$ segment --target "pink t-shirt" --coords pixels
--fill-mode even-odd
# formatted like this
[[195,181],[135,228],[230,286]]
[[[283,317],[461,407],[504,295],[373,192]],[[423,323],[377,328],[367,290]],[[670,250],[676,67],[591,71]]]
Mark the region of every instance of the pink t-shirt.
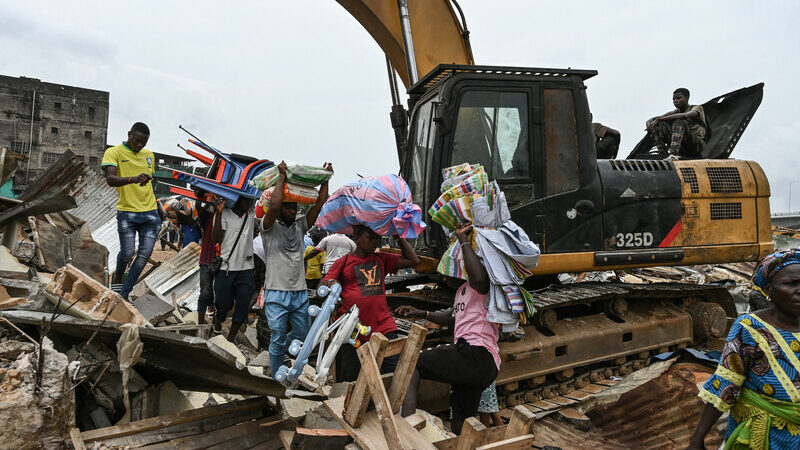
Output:
[[455,319],[454,334],[455,341],[463,337],[470,345],[485,347],[491,354],[499,371],[501,361],[498,344],[499,332],[497,325],[487,321],[486,317],[488,309],[486,303],[488,295],[483,295],[474,290],[467,281],[456,291],[453,313]]

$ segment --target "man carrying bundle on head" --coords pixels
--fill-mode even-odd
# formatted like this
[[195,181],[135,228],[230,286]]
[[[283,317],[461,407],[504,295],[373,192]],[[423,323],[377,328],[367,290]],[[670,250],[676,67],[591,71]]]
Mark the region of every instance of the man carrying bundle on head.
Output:
[[[262,222],[262,237],[265,253],[266,273],[264,303],[270,334],[269,356],[270,360],[270,372],[273,379],[280,365],[285,364],[286,352],[290,342],[295,339],[304,340],[310,325],[308,310],[309,304],[303,255],[305,249],[304,236],[306,232],[314,223],[328,197],[328,181],[322,182],[317,200],[305,216],[297,217],[297,203],[284,201],[285,189],[287,178],[287,164],[282,161],[278,166],[279,175]],[[323,167],[330,172],[334,172],[331,163],[325,163]],[[291,333],[287,334],[287,327],[290,323]]]

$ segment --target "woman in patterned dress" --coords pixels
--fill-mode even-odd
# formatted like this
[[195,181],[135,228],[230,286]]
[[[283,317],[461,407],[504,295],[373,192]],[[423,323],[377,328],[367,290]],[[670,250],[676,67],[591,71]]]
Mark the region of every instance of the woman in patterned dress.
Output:
[[740,316],[732,326],[717,370],[700,391],[699,397],[707,403],[692,439],[689,449],[702,449],[704,437],[723,412],[730,410],[725,449],[800,449],[800,325],[800,248],[776,252],[764,258],[755,271],[752,283],[771,299],[771,307]]

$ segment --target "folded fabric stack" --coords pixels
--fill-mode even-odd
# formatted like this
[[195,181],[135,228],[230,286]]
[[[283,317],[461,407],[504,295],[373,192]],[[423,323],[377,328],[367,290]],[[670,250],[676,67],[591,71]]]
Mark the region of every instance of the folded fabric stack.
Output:
[[434,221],[440,224],[450,231],[454,231],[460,222],[472,222],[472,205],[475,199],[487,196],[487,190],[492,188],[487,175],[481,165],[472,166],[465,164],[444,169],[443,174],[445,178],[442,186],[441,195],[434,203],[428,211]]
[[404,180],[396,175],[390,174],[376,177],[370,177],[349,183],[336,190],[325,204],[316,222],[316,227],[335,233],[351,233],[353,225],[360,224],[366,225],[379,235],[386,236],[398,235],[405,238],[417,238],[426,226],[422,219],[422,209],[413,203],[410,189]]
[[[491,281],[487,319],[491,322],[501,324],[506,332],[515,330],[520,320],[535,313],[530,294],[521,286],[537,265],[540,251],[521,228],[510,220],[510,215],[504,195],[495,181],[490,182],[481,165],[462,164],[445,169],[443,175],[442,194],[429,211],[433,219],[452,232],[461,223],[471,222],[475,231],[471,237],[471,245],[483,262]],[[461,247],[453,236],[450,245],[442,257],[437,270],[444,275],[467,279]]]

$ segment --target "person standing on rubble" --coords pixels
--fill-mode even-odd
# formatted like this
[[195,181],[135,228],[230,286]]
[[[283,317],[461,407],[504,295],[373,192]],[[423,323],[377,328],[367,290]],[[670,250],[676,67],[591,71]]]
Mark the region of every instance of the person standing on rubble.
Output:
[[431,313],[407,306],[398,308],[397,313],[405,317],[424,318],[436,324],[454,323],[454,344],[440,346],[423,351],[420,355],[402,406],[402,417],[415,413],[420,379],[429,379],[451,384],[452,432],[460,434],[464,420],[477,414],[482,392],[496,379],[501,363],[498,344],[499,330],[497,325],[489,322],[486,317],[490,280],[488,273],[470,244],[469,235],[473,228],[472,224],[462,225],[454,232],[463,251],[464,266],[468,279],[456,292],[452,313],[446,311]]
[[[155,168],[154,153],[144,148],[150,136],[150,130],[144,123],[135,122],[128,133],[128,139],[119,145],[107,149],[102,160],[102,166],[108,185],[116,188],[118,193],[117,210],[117,226],[120,242],[120,250],[117,256],[116,268],[112,280],[111,289],[120,294],[126,300],[151,256],[161,225],[166,215],[156,200],[152,181]],[[137,254],[123,283],[123,276],[136,250]],[[135,250],[135,240],[138,233],[139,248]]]
[[[342,286],[341,301],[336,317],[340,316],[350,310],[354,304],[359,308],[359,320],[362,324],[371,328],[371,332],[379,332],[389,339],[399,337],[397,326],[390,313],[385,293],[385,275],[395,273],[400,269],[412,267],[419,264],[420,260],[410,243],[404,238],[395,237],[401,249],[402,255],[374,251],[380,246],[381,237],[367,226],[358,224],[353,227],[353,236],[356,248],[353,252],[339,259],[329,270],[322,282],[329,286],[336,282]],[[342,344],[336,359],[336,380],[340,382],[356,380],[360,371],[360,363],[354,345]],[[384,358],[380,369],[382,373],[394,372],[400,355]]]
[[[262,239],[265,251],[266,275],[264,297],[265,313],[270,331],[269,355],[271,376],[274,378],[279,367],[285,363],[286,353],[290,342],[295,339],[304,340],[309,329],[310,323],[308,293],[305,280],[305,269],[303,257],[305,248],[304,235],[309,228],[314,225],[322,207],[329,197],[329,184],[327,180],[320,187],[318,198],[305,216],[297,217],[297,202],[284,202],[284,188],[287,176],[287,164],[282,161],[278,166],[279,176],[270,200],[270,204],[262,221]],[[333,171],[331,163],[326,163],[322,166],[329,171]],[[291,325],[291,332],[287,333],[287,326]]]
[[214,331],[220,332],[229,310],[233,308],[233,314],[227,339],[232,342],[243,324],[247,321],[251,297],[256,288],[253,274],[254,262],[253,249],[251,243],[254,225],[252,218],[252,200],[241,195],[232,208],[226,208],[224,199],[217,200],[213,225],[214,240],[220,244],[221,262],[214,278],[214,296],[215,308]]
[[198,324],[206,324],[206,313],[208,309],[214,310],[214,300],[213,283],[215,272],[213,265],[214,260],[217,256],[216,248],[217,248],[213,233],[213,229],[215,213],[215,208],[212,207],[214,195],[202,189],[196,188],[195,193],[198,199],[195,203],[195,208],[198,212],[198,218],[197,218],[201,233],[201,247],[199,263],[200,293],[198,299]]
[[800,449],[800,339],[800,248],[772,253],[757,265],[752,283],[772,301],[768,308],[739,316],[732,326],[717,369],[713,376],[706,381],[698,395],[706,404],[688,449],[703,449],[705,437],[724,411],[730,411],[725,449]]

